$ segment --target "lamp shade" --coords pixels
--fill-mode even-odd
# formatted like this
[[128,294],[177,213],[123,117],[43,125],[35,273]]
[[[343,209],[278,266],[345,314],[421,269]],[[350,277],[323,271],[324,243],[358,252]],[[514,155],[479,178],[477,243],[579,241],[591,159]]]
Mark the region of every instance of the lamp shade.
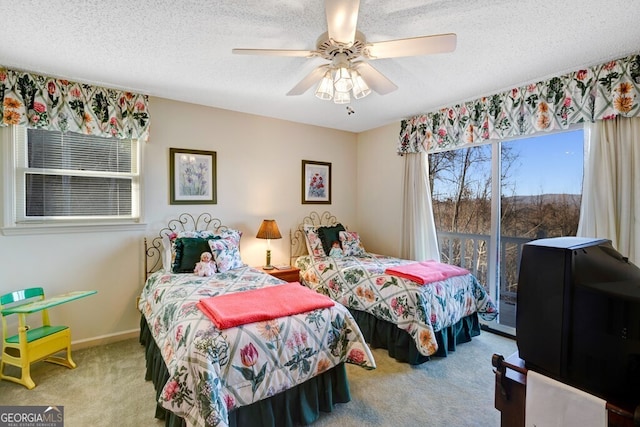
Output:
[[270,219],[263,220],[256,236],[256,238],[265,239],[278,239],[282,238],[279,230],[275,220]]

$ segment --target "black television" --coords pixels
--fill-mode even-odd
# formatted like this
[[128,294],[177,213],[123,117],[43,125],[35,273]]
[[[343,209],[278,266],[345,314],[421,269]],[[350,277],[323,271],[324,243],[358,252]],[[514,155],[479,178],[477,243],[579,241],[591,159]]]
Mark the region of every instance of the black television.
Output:
[[614,249],[610,240],[574,237],[559,237],[535,240],[524,245],[518,280],[516,316],[516,339],[519,355],[527,368],[612,402],[640,404],[640,269]]

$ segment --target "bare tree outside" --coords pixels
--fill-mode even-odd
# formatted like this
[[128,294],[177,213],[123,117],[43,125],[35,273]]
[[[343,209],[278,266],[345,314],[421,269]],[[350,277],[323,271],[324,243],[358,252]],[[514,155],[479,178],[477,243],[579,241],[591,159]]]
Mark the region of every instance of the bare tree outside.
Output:
[[[431,192],[437,232],[453,233],[450,238],[440,239],[442,261],[464,267],[474,271],[481,282],[486,284],[487,266],[487,253],[491,223],[491,146],[485,145],[435,153],[429,156]],[[469,235],[464,238],[457,238],[458,233]]]

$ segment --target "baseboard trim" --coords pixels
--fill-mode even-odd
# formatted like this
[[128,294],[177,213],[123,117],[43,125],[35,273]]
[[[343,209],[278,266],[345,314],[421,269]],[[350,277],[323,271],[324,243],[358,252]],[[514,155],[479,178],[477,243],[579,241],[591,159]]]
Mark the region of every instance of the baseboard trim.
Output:
[[129,339],[138,337],[141,329],[131,329],[133,330],[119,332],[90,338],[76,341],[72,341],[72,351],[96,346],[109,344]]

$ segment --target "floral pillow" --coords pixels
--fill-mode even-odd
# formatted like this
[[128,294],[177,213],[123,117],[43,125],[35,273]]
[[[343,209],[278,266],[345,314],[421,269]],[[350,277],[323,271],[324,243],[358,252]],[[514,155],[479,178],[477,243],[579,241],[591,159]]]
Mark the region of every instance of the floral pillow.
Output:
[[239,250],[239,237],[237,241],[232,237],[229,237],[221,239],[213,239],[209,240],[209,244],[218,272],[225,272],[237,268],[243,267],[244,263],[242,262]]
[[304,224],[303,229],[307,246],[308,254],[314,257],[326,257],[326,254],[323,248],[322,242],[318,234],[317,229],[314,225],[308,224]]
[[358,233],[349,231],[340,231],[339,236],[343,251],[344,256],[361,256],[365,254],[365,250],[360,240]]
[[225,239],[231,240],[232,241],[239,247],[242,234],[242,232],[238,230],[227,228],[228,229],[221,230],[217,232],[214,236],[214,238]]

